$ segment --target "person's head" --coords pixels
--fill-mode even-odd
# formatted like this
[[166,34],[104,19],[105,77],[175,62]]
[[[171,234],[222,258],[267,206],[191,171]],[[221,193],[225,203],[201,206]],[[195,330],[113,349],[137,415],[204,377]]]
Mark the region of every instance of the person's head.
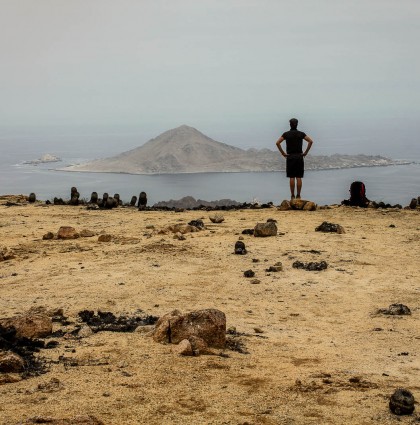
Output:
[[290,126],[291,129],[294,130],[292,129],[297,129],[298,124],[298,120],[295,118],[293,118],[289,120]]

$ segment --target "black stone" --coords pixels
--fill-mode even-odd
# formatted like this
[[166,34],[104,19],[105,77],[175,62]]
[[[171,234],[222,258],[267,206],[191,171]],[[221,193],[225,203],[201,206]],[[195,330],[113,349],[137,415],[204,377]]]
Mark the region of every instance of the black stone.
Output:
[[327,269],[328,265],[325,261],[304,263],[299,261],[295,261],[292,266],[295,268],[300,269],[304,269],[308,271],[320,271],[326,269]]
[[245,244],[241,241],[237,241],[235,244],[235,254],[239,255],[243,255],[247,253],[247,251],[245,247]]
[[188,223],[191,227],[192,226],[196,227],[200,229],[204,229],[205,226],[204,225],[203,221],[200,219],[196,219],[198,220],[193,220]]
[[397,415],[409,415],[413,413],[415,400],[413,395],[410,391],[405,389],[399,388],[391,395],[389,403],[390,410]]
[[315,228],[315,231],[328,232],[337,232],[338,230],[338,225],[324,221],[322,224]]
[[242,234],[253,235],[254,233],[254,229],[244,229],[242,232]]
[[246,270],[244,273],[244,276],[248,278],[251,278],[255,276],[255,272],[253,270],[249,269],[250,270]]

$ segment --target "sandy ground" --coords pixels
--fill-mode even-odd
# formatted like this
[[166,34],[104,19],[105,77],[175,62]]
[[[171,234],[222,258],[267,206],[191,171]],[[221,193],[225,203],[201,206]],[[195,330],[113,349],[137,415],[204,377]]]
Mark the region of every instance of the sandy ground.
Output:
[[[122,333],[100,332],[87,338],[62,340],[56,349],[42,350],[41,355],[52,360],[47,374],[0,386],[0,424],[17,424],[35,416],[67,418],[77,414],[91,414],[108,424],[402,424],[420,423],[419,404],[412,416],[398,418],[388,410],[389,395],[398,387],[406,387],[420,400],[420,281],[419,276],[420,212],[404,210],[367,210],[342,207],[308,212],[271,209],[224,212],[225,222],[212,225],[208,212],[141,212],[126,207],[108,211],[89,211],[82,207],[25,205],[8,207],[0,205],[0,245],[15,251],[16,258],[0,263],[0,317],[9,317],[35,306],[62,308],[71,321],[77,321],[77,313],[83,309],[111,311],[116,314],[136,314],[140,308],[144,313],[160,316],[175,309],[185,312],[203,308],[218,308],[227,315],[227,325],[247,334],[241,338],[249,354],[225,350],[226,356],[181,357],[173,352],[173,346],[156,343],[146,333]],[[112,234],[113,240],[107,243],[98,242],[98,236],[73,240],[42,240],[42,235],[63,225]],[[262,239],[244,234],[248,255],[233,255],[234,245],[243,230],[271,218],[277,220],[279,235]],[[187,235],[185,240],[175,240],[172,235],[150,234],[171,224],[186,223],[200,217],[208,229]],[[393,303],[402,303],[410,307],[412,316],[387,316],[374,314],[378,308],[385,308]],[[295,260],[328,262],[328,270],[314,272],[291,268]],[[340,224],[346,229],[346,234],[320,233],[313,229],[324,221]],[[253,285],[242,273],[251,268],[262,283]],[[283,263],[284,271],[268,274],[265,269],[279,261]],[[79,364],[72,367],[56,361],[61,356],[73,359]],[[52,379],[59,380],[59,385],[46,386]],[[264,332],[257,335],[256,326]]]

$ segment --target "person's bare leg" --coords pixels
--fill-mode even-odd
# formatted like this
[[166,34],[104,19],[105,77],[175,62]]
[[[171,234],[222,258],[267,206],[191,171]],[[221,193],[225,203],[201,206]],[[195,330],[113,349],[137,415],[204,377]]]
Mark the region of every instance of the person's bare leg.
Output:
[[297,198],[300,198],[301,194],[302,183],[302,179],[300,178],[295,179],[297,180]]
[[290,186],[291,198],[293,198],[296,196],[294,195],[295,189],[295,178],[290,178]]

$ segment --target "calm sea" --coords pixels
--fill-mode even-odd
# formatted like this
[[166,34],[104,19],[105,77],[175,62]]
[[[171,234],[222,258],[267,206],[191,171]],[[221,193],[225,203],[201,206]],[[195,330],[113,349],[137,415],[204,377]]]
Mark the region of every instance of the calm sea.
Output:
[[[150,205],[159,201],[181,198],[190,195],[196,198],[209,201],[227,198],[243,202],[257,201],[278,203],[289,198],[288,180],[283,172],[253,173],[217,173],[158,175],[138,175],[99,173],[75,173],[55,171],[52,168],[102,157],[110,156],[136,146],[133,141],[126,139],[126,144],[104,143],[104,137],[89,141],[89,153],[83,143],[73,144],[70,138],[59,143],[51,139],[39,138],[35,140],[29,136],[19,138],[1,137],[0,142],[2,154],[0,160],[0,194],[28,194],[33,191],[40,200],[52,200],[54,196],[68,199],[71,187],[76,186],[82,197],[89,198],[92,191],[96,191],[101,196],[104,191],[112,195],[118,192],[124,201],[129,201],[133,195],[138,196],[140,191],[146,191]],[[319,204],[332,204],[348,198],[350,182],[361,179],[366,185],[368,199],[394,204],[407,205],[412,197],[420,196],[420,162],[408,165],[305,172],[302,196]],[[36,165],[23,165],[24,161],[36,159],[49,152],[64,159],[62,163]]]

